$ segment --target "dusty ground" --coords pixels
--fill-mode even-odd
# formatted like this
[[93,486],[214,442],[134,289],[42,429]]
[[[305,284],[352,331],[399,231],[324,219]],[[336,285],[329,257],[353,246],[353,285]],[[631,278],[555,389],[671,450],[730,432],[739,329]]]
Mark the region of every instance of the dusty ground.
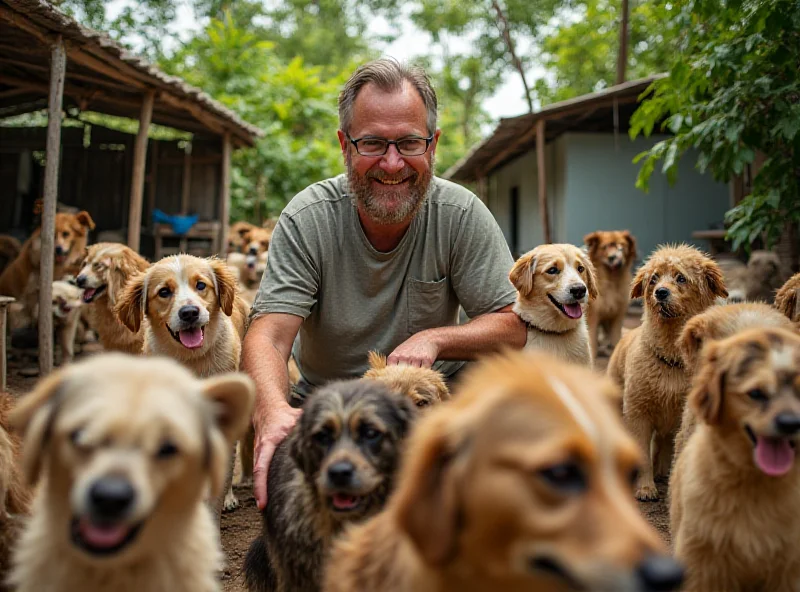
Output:
[[[223,588],[225,592],[245,592],[241,574],[242,565],[250,543],[260,533],[260,518],[250,487],[236,487],[235,491],[241,505],[237,510],[223,515],[221,526],[222,544],[227,557],[228,566],[223,576]],[[37,363],[35,350],[13,350],[10,354],[8,374],[8,391],[17,396],[21,395],[32,389],[36,382],[36,377],[27,377],[20,374],[23,369],[34,368]],[[657,502],[640,503],[640,509],[647,519],[662,535],[668,544],[670,541],[668,507],[663,499]],[[639,321],[636,315],[632,314],[625,323],[625,327],[632,328],[638,325]],[[608,361],[608,357],[600,357],[597,362],[598,369],[605,369]],[[656,482],[663,497],[666,493],[666,482]],[[90,353],[95,350],[89,346]]]

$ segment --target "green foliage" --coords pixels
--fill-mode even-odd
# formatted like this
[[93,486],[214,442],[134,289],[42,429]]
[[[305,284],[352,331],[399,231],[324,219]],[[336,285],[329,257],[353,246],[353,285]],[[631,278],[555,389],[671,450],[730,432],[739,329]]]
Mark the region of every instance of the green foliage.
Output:
[[716,0],[680,0],[675,22],[686,33],[667,78],[655,83],[650,91],[651,96],[633,116],[631,136],[646,135],[665,127],[675,134],[638,156],[636,161],[642,163],[636,186],[645,190],[658,161],[663,161],[661,169],[674,181],[678,160],[691,148],[698,150],[697,167],[701,172],[709,170],[717,180],[726,181],[739,174],[761,154],[766,158],[753,181],[752,193],[727,214],[728,236],[735,246],[748,248],[755,239],[761,238],[768,248],[776,242],[786,225],[800,223],[800,80],[796,74],[800,56],[800,13],[796,0],[767,0],[726,3]]

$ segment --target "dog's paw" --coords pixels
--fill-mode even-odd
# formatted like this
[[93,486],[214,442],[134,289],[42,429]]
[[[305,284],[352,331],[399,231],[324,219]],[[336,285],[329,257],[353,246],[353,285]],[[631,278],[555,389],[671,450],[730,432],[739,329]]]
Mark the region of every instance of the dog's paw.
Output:
[[237,509],[240,505],[238,500],[232,490],[229,490],[224,499],[223,504],[223,512],[230,512]]
[[637,488],[635,495],[636,499],[640,501],[657,501],[659,498],[658,490],[654,484],[648,485],[643,485]]

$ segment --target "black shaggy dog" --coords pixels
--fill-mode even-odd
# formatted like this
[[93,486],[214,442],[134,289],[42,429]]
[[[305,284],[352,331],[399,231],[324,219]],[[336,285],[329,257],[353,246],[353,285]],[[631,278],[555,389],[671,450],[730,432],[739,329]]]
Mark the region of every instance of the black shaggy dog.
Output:
[[244,567],[247,588],[252,592],[319,592],[325,561],[332,540],[348,522],[364,520],[380,511],[393,487],[403,441],[415,413],[412,401],[375,380],[358,379],[331,383],[321,388],[309,398],[301,418],[288,438],[277,448],[268,473],[268,502],[263,514],[263,534],[252,542]]

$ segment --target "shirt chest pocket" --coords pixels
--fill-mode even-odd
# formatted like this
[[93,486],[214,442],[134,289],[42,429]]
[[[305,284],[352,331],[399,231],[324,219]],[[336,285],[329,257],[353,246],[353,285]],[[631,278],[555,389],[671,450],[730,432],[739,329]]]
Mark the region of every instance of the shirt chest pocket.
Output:
[[421,281],[410,277],[407,284],[408,296],[408,331],[413,334],[429,328],[443,326],[448,323],[447,313],[448,307],[448,283],[446,277],[437,281],[431,282]]

